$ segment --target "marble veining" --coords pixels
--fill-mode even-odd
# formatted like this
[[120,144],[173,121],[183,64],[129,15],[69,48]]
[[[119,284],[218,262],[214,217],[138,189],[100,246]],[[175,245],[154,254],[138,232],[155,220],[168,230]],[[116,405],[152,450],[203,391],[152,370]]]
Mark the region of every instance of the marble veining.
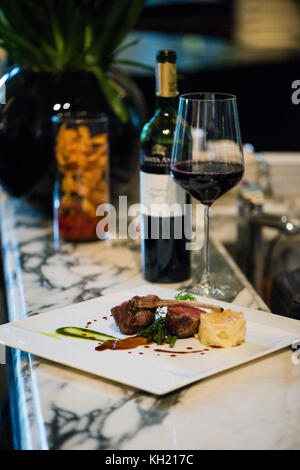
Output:
[[[210,378],[160,398],[102,379],[13,350],[12,368],[17,392],[14,405],[18,411],[20,432],[20,446],[27,449],[159,449],[260,448],[300,448],[299,432],[300,410],[298,397],[300,382],[300,367],[291,364],[289,351],[285,350],[267,358]],[[117,291],[144,284],[140,270],[139,243],[132,241],[99,242],[79,245],[63,244],[57,252],[54,248],[51,224],[23,202],[14,200],[1,193],[1,222],[2,246],[10,321]],[[228,256],[220,244],[216,243],[213,252],[214,262],[219,264],[219,268],[231,274],[238,289],[237,303],[251,307],[265,309],[264,304]],[[195,257],[193,269],[198,269],[198,261]],[[171,286],[181,289],[184,285]]]

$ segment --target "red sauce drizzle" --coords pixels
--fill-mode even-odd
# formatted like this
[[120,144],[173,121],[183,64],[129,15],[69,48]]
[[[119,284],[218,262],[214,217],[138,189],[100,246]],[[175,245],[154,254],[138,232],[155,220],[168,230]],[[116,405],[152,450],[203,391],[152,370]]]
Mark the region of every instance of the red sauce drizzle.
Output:
[[145,346],[143,345],[147,344],[147,339],[142,337],[131,337],[120,340],[109,340],[101,344],[94,349],[98,351],[109,350],[123,350],[134,349],[140,346]]
[[202,353],[202,350],[184,351],[172,351],[160,349],[155,349],[154,351],[156,352],[172,354],[178,355],[179,354],[187,354]]

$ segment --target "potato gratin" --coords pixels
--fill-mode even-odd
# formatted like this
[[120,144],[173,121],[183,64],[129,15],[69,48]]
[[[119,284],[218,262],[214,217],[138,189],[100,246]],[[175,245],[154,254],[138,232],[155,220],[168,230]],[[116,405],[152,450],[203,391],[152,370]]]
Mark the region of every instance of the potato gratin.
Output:
[[245,341],[246,331],[246,322],[242,312],[235,312],[231,310],[225,310],[222,312],[201,313],[201,319],[199,328],[199,332],[196,336],[202,345],[226,348],[240,345]]

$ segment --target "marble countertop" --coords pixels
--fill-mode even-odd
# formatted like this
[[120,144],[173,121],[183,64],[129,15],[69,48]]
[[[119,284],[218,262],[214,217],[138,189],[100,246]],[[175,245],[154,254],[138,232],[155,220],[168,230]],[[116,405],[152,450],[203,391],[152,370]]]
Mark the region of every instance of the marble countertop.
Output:
[[[13,407],[16,412],[15,428],[19,447],[23,449],[123,449],[300,449],[300,366],[292,363],[290,350],[286,349],[269,356],[206,379],[178,391],[159,398],[152,395],[34,357],[12,349],[10,363],[13,394]],[[140,271],[140,248],[137,242],[119,241],[72,245],[67,243],[62,245],[59,252],[54,250],[52,227],[49,221],[43,219],[32,209],[22,202],[14,200],[0,193],[2,249],[9,318],[11,322],[23,317],[139,285],[145,284]],[[213,261],[219,270],[231,275],[238,292],[235,303],[260,309],[268,309],[217,240],[213,251]],[[192,263],[196,272],[199,260],[197,256]]]

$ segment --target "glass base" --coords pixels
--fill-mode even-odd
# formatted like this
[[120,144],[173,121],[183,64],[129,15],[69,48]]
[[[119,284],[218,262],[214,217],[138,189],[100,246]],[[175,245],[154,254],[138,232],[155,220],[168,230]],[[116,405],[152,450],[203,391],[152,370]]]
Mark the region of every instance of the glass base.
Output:
[[198,284],[194,286],[188,287],[185,290],[185,292],[190,293],[194,295],[208,297],[213,298],[219,300],[227,301],[231,301],[237,296],[238,292],[237,288],[231,283],[231,276],[220,276],[211,274],[208,279],[204,279]]

